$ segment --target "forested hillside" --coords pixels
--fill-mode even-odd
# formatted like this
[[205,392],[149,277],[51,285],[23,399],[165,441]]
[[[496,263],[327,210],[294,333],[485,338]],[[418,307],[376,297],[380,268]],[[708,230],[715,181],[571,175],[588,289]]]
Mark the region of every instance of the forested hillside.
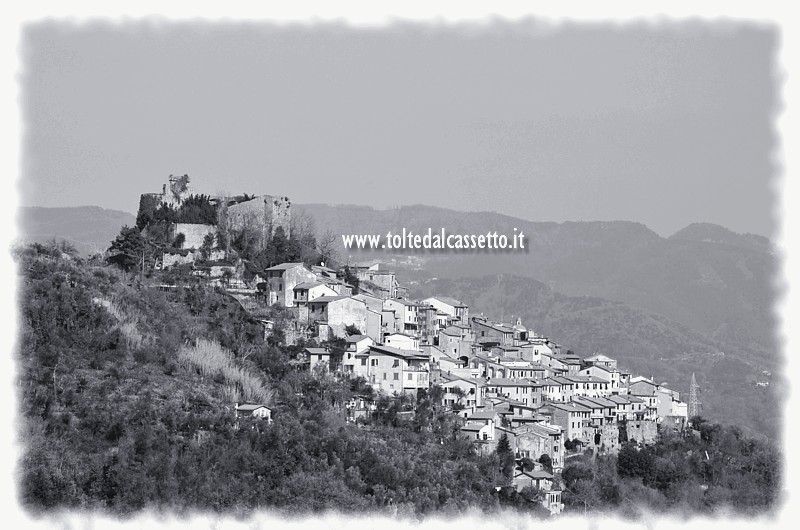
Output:
[[[296,515],[325,509],[351,512],[372,509],[410,515],[441,511],[456,513],[468,508],[497,509],[500,503],[493,487],[500,474],[496,456],[475,456],[470,443],[457,437],[458,417],[437,412],[425,396],[417,398],[415,421],[397,428],[398,403],[382,403],[382,420],[365,429],[345,422],[341,408],[355,389],[334,379],[292,370],[288,362],[293,351],[262,340],[261,327],[249,320],[236,302],[219,291],[196,286],[177,293],[135,287],[128,276],[102,264],[87,263],[57,248],[34,245],[17,253],[21,272],[20,395],[23,419],[20,436],[26,445],[20,468],[22,502],[31,509],[90,508],[125,514],[147,507],[175,510],[207,510],[242,513],[270,507]],[[234,421],[233,402],[249,397],[241,372],[261,386],[273,409],[274,425]],[[187,357],[194,350],[198,356],[225,354],[232,368],[209,373]]]

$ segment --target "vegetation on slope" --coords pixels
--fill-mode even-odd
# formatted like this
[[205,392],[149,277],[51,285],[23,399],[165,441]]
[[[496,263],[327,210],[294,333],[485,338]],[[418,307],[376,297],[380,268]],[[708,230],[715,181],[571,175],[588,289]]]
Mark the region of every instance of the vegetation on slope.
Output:
[[[18,357],[21,412],[20,436],[26,447],[19,468],[21,501],[30,509],[85,508],[125,515],[147,508],[183,512],[191,510],[244,514],[256,509],[270,509],[293,515],[340,509],[352,514],[365,510],[420,518],[432,514],[461,514],[471,509],[493,512],[504,507],[528,514],[542,514],[535,491],[514,492],[507,488],[511,467],[507,451],[481,455],[459,434],[460,418],[439,408],[442,390],[438,387],[401,399],[378,398],[376,416],[360,426],[344,421],[344,406],[352,395],[371,392],[362,380],[342,381],[330,374],[296,371],[289,362],[303,345],[284,347],[279,333],[264,340],[261,327],[247,316],[237,301],[218,290],[190,284],[169,292],[138,285],[131,275],[96,262],[83,262],[65,248],[34,245],[16,252],[21,276],[21,321]],[[710,514],[724,506],[745,513],[768,510],[774,501],[778,478],[776,453],[766,445],[737,434],[735,445],[704,441],[713,461],[720,454],[731,480],[719,478],[698,503],[677,499],[668,506]],[[272,398],[274,424],[234,417],[231,399],[239,391],[248,399],[246,386],[231,387],[246,379],[257,382],[249,397]],[[659,482],[642,479],[641,485],[623,490],[628,504],[658,507]],[[679,461],[694,441],[653,450],[661,457]],[[676,490],[697,483],[696,473],[671,479]],[[600,510],[611,504],[569,502],[572,510]],[[607,491],[587,475],[581,484]],[[762,488],[748,501],[752,488]],[[617,465],[614,456],[602,461]]]
[[642,446],[632,443],[624,444],[617,456],[600,456],[586,455],[568,460],[563,472],[564,490],[563,499],[566,506],[579,513],[583,511],[601,511],[636,517],[652,512],[682,517],[692,513],[758,515],[775,506],[781,497],[780,454],[773,443],[749,439],[736,427],[708,423],[697,417],[693,425],[698,428],[693,435],[685,436],[669,433],[663,434],[655,444]]

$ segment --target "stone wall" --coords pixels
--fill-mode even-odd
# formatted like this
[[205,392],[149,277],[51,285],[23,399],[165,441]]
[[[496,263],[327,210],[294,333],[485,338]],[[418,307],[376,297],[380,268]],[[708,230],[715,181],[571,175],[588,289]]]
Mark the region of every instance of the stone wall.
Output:
[[[194,263],[202,258],[200,251],[190,251],[184,254],[180,253],[175,253],[165,252],[162,261],[162,268],[167,269],[177,265]],[[214,250],[209,253],[209,258],[211,261],[220,260],[225,258],[225,252],[221,250]]]
[[[583,438],[589,442],[588,447],[592,448],[600,453],[606,454],[610,453],[615,454],[619,451],[619,425],[615,422],[606,424],[602,426],[595,427],[587,426],[583,428]],[[595,443],[597,434],[600,434],[599,443]]]
[[278,226],[282,227],[286,236],[290,236],[291,214],[291,203],[288,197],[279,197],[267,195],[262,195],[251,200],[228,206],[225,213],[227,230],[232,231],[240,231],[244,226],[256,227],[260,234],[262,245],[273,235]]
[[656,440],[658,432],[656,422],[652,420],[632,420],[627,422],[626,429],[628,440],[632,441],[634,440],[643,443],[654,443]]
[[181,248],[186,249],[198,249],[202,247],[205,237],[209,234],[216,234],[218,228],[214,225],[200,224],[178,223],[173,226],[173,240],[180,233],[184,233],[185,239]]

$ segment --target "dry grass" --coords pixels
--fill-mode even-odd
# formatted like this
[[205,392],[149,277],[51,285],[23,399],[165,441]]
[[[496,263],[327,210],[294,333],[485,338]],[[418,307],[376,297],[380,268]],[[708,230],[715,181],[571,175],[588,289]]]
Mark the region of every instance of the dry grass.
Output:
[[92,302],[105,308],[108,313],[118,321],[117,326],[121,333],[129,350],[135,350],[144,347],[151,346],[155,343],[155,338],[140,331],[144,324],[145,320],[140,310],[126,305],[118,299],[108,300],[96,298]]
[[185,345],[178,351],[178,358],[185,367],[195,370],[204,377],[212,378],[221,375],[225,382],[222,392],[224,398],[232,402],[239,401],[252,402],[270,406],[275,392],[267,387],[261,378],[235,363],[232,353],[222,347],[216,342],[198,338],[194,346]]

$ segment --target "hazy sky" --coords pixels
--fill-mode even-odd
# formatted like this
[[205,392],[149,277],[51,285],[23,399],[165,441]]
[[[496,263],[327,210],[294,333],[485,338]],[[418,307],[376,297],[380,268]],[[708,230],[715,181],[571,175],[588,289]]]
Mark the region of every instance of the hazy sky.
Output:
[[667,236],[694,221],[716,222],[737,231],[770,235],[775,227],[771,182],[777,172],[770,159],[777,140],[771,125],[779,109],[774,68],[778,36],[774,28],[753,25],[711,24],[541,26],[529,22],[481,27],[407,25],[368,30],[342,26],[196,25],[88,25],[38,24],[27,28],[24,41],[23,104],[26,138],[21,195],[22,205],[55,206],[96,205],[135,213],[141,192],[158,191],[169,174],[189,174],[197,192],[262,193],[289,195],[295,203],[365,204],[380,208],[421,203],[462,210],[489,210],[534,220],[633,220]]

